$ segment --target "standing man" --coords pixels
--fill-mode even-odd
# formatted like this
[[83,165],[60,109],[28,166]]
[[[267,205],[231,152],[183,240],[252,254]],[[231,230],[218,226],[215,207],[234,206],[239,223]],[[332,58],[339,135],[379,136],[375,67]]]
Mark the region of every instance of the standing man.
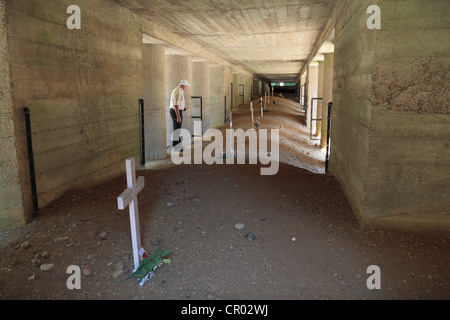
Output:
[[191,86],[187,80],[181,80],[176,88],[172,92],[170,102],[170,114],[172,119],[173,125],[172,146],[174,147],[180,143],[181,139],[179,136],[179,131],[175,131],[182,128],[183,113],[186,109],[186,105],[184,96],[184,92],[186,88]]

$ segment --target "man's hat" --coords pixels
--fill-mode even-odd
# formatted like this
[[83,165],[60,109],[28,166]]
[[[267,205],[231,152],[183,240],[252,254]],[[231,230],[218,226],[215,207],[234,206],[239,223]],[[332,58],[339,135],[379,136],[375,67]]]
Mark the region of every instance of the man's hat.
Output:
[[179,84],[182,85],[184,85],[190,87],[190,85],[188,81],[189,80],[181,80]]

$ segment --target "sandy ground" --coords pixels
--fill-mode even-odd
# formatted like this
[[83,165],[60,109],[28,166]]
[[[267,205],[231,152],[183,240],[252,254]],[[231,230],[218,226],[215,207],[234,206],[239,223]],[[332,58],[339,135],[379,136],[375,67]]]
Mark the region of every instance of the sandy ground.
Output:
[[[122,280],[133,272],[128,212],[117,210],[117,197],[126,187],[125,177],[118,177],[98,186],[68,193],[41,211],[39,217],[27,226],[0,235],[0,299],[99,299],[224,300],[377,299],[450,299],[450,240],[385,230],[364,231],[360,229],[340,186],[332,176],[323,174],[323,152],[309,140],[309,132],[301,123],[298,110],[280,102],[263,115],[260,128],[278,128],[280,132],[280,167],[277,176],[260,176],[260,165],[170,165],[170,158],[136,174],[145,177],[146,186],[139,195],[142,246],[152,254],[157,248],[174,250],[169,257],[171,262],[156,269],[154,276],[140,288],[138,279]],[[79,266],[81,271],[81,289],[69,290],[67,268],[72,265]],[[251,124],[248,108],[233,113],[233,128],[248,128]],[[381,289],[367,288],[368,267],[372,265],[379,266]],[[49,271],[40,270],[40,265],[53,264]],[[241,230],[234,228],[237,223],[245,224]]]

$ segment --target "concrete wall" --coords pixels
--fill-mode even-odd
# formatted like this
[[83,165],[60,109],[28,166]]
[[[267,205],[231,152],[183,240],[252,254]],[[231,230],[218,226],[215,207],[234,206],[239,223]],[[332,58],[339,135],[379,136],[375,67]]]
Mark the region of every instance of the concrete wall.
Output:
[[147,161],[162,159],[167,156],[166,125],[166,111],[165,96],[166,92],[165,83],[165,47],[158,45],[145,44],[143,47],[143,94],[145,106],[145,156]]
[[[450,234],[450,173],[449,160],[450,134],[449,115],[450,93],[446,87],[450,80],[448,64],[450,57],[448,42],[444,40],[450,33],[450,18],[442,13],[448,11],[449,3],[444,0],[428,2],[411,0],[402,2],[378,1],[382,12],[382,29],[377,32],[375,52],[376,63],[372,68],[372,122],[369,143],[369,165],[371,174],[367,180],[366,187],[372,191],[365,199],[370,205],[370,215],[377,217],[387,215],[400,217],[387,219],[387,223],[395,224],[397,228],[407,223],[407,228],[446,228]],[[371,225],[385,224],[381,219],[367,219],[366,224]],[[410,216],[411,222],[406,223],[404,216]],[[411,220],[416,220],[416,226]]]
[[325,148],[327,144],[327,131],[328,127],[327,123],[328,113],[328,103],[333,101],[333,86],[334,64],[334,53],[329,53],[324,55],[324,63],[323,80],[322,105],[320,117],[322,119],[321,126],[321,147]]
[[192,91],[193,77],[192,79],[193,71],[193,65],[192,58],[188,56],[168,54],[166,57],[166,73],[165,77],[166,89],[166,128],[167,146],[171,146],[171,135],[173,131],[173,126],[170,114],[170,99],[173,89],[177,87],[180,81],[184,79],[188,80],[191,85],[191,87],[186,88],[184,95],[186,102],[186,112],[183,112],[183,122],[182,127],[187,130],[193,135],[192,106]]
[[317,109],[318,101],[320,106],[320,101],[314,100],[313,106],[311,103],[311,98],[320,98],[318,95],[319,70],[318,62],[311,64],[308,68],[307,78],[308,102],[308,106],[306,114],[306,126],[312,133],[314,135],[316,131],[316,121],[311,121],[311,119],[317,119]]
[[233,95],[234,103],[233,108],[241,108],[246,107],[248,108],[250,103],[253,85],[253,77],[243,74],[237,73],[233,73],[233,85],[234,83]]
[[[319,61],[318,64],[318,78],[317,93],[317,97],[323,99],[324,91],[323,93],[324,85],[323,87],[324,71],[324,61]],[[319,100],[315,102],[316,109],[315,112],[315,118],[318,119],[323,119],[322,116],[322,112],[323,100]],[[315,124],[316,125],[315,132],[315,137],[320,136],[322,129],[322,121],[316,121]]]
[[240,84],[244,84],[244,107],[249,107],[252,96],[251,97],[253,90],[253,77],[246,75],[241,75],[239,78]]
[[363,202],[365,198],[365,185],[367,174],[369,128],[370,124],[371,105],[367,98],[368,92],[372,86],[370,71],[373,61],[375,31],[367,29],[366,24],[367,16],[365,12],[367,6],[360,2],[348,1],[349,5],[343,16],[337,21],[335,43],[335,68],[333,97],[334,101],[332,113],[332,127],[330,165],[331,173],[339,180],[358,219],[361,219],[363,212]]
[[[307,80],[306,82],[307,76],[307,72],[306,72],[300,77],[299,82],[300,80],[300,94],[301,96],[300,103],[305,109],[307,102]],[[305,120],[306,122],[306,118],[305,116]]]
[[232,94],[231,89],[233,81],[233,74],[231,69],[227,67],[224,67],[224,90],[226,97],[226,109],[227,117],[229,117],[229,114],[232,109],[232,102],[231,104],[232,98]]
[[[69,30],[66,26],[68,2],[37,0],[7,1],[8,39],[11,62],[11,73],[13,86],[14,112],[20,115],[24,107],[28,107],[31,113],[37,185],[40,206],[44,206],[68,190],[96,183],[124,171],[124,159],[130,156],[139,157],[139,108],[138,101],[142,93],[142,37],[139,17],[109,1],[97,1],[81,0],[76,3],[81,9],[81,30]],[[29,182],[23,130],[18,130],[19,171],[22,185]],[[23,128],[22,118],[18,127]]]
[[331,170],[341,183],[363,228],[390,228],[419,232],[450,233],[449,209],[450,189],[449,184],[450,170],[448,165],[450,128],[448,120],[449,93],[444,84],[449,83],[448,63],[450,54],[443,40],[449,32],[449,18],[441,13],[448,9],[448,0],[428,2],[408,0],[404,1],[377,1],[382,13],[382,30],[371,30],[366,27],[367,14],[366,10],[371,1],[363,2],[349,1],[336,26],[334,101],[332,128]]
[[243,102],[242,97],[238,96],[242,94],[242,89],[239,85],[239,73],[234,73],[232,74],[233,80],[233,98],[232,96],[233,102],[233,109],[239,108],[240,106]]
[[[193,75],[192,92],[192,96],[198,96],[202,97],[203,112],[202,129],[202,133],[203,133],[210,128],[210,104],[211,106],[210,98],[210,64],[205,62],[193,62]],[[200,116],[200,99],[195,99],[195,103],[193,100],[193,112],[195,112],[195,116]],[[194,119],[194,121],[199,121],[199,119]]]
[[253,82],[253,95],[254,97],[258,97],[264,95],[263,90],[263,84],[261,80],[254,79]]
[[[228,117],[231,109],[231,83],[234,84],[233,79],[233,75],[230,69],[227,67],[216,65],[212,65],[210,71],[210,92],[211,102],[210,125],[212,128],[220,126],[224,124],[225,116],[225,106],[226,108],[226,117]],[[224,100],[226,95],[226,101]]]
[[28,208],[32,208],[29,189],[25,199],[22,198],[22,186],[19,177],[19,165],[16,147],[20,142],[16,142],[15,125],[23,124],[23,112],[15,112],[13,104],[10,83],[10,59],[7,38],[6,13],[6,4],[4,0],[0,0],[0,5],[0,151],[0,231],[11,229],[25,224],[24,207],[28,204]]

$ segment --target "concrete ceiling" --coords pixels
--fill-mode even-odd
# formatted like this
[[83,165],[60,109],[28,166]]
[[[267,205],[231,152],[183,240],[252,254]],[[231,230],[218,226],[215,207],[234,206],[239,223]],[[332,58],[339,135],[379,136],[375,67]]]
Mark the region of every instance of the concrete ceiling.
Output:
[[[179,0],[114,0],[153,23],[185,40],[195,44],[222,59],[249,72],[262,80],[277,81],[296,81],[305,64],[320,46],[319,41],[324,41],[323,35],[338,0]],[[151,44],[152,35],[148,35],[147,39]],[[175,44],[171,43],[172,50],[176,52]],[[328,34],[326,38],[330,42]]]

